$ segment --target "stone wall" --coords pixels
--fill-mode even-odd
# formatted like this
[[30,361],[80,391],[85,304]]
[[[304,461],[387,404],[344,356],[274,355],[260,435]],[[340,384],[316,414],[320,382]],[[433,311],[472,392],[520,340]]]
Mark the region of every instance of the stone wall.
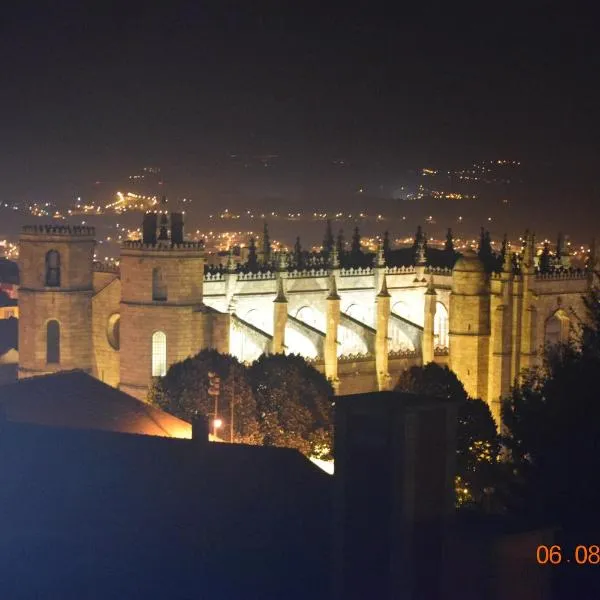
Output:
[[93,296],[92,304],[93,365],[92,373],[95,377],[114,387],[118,387],[120,379],[120,353],[118,348],[114,349],[109,340],[109,328],[116,326],[114,320],[120,319],[121,282],[119,278],[114,278]]

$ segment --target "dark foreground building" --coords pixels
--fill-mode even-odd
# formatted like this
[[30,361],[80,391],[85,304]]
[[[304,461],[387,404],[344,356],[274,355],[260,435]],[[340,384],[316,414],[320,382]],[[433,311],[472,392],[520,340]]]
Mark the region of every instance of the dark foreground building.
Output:
[[[0,598],[232,599],[351,600],[363,598],[433,600],[452,597],[445,582],[443,554],[452,506],[455,407],[452,402],[397,393],[378,393],[336,398],[336,475],[331,478],[294,450],[210,443],[206,423],[195,422],[192,440],[119,432],[139,408],[131,397],[100,399],[102,384],[79,372],[33,379],[0,388],[0,406],[4,406],[0,432]],[[118,423],[111,431],[107,425],[113,417]],[[64,413],[50,422],[51,411]],[[140,416],[143,429],[148,415]]]

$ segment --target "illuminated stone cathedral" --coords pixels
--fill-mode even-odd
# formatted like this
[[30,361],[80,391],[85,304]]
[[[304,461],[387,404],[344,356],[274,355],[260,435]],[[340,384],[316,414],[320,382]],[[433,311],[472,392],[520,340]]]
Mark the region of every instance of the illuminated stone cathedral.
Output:
[[380,247],[370,265],[342,265],[335,245],[327,255],[299,264],[290,253],[275,253],[263,257],[256,269],[241,268],[231,260],[221,269],[206,267],[202,243],[185,241],[181,213],[146,213],[141,240],[122,243],[119,269],[94,263],[95,231],[92,227],[24,226],[20,239],[20,378],[62,370],[83,369],[101,380],[143,400],[153,377],[164,376],[170,365],[209,347],[249,363],[264,353],[296,353],[302,355],[329,378],[338,394],[391,389],[405,368],[431,362],[446,364],[457,374],[470,395],[488,401],[497,420],[500,400],[522,370],[539,362],[543,345],[566,340],[583,311],[582,297],[591,284],[593,270],[576,270],[556,264],[540,268],[531,233],[518,254],[506,247],[495,269],[489,269],[473,250],[458,255],[446,266],[428,263],[424,237],[415,240],[415,251],[402,265],[390,259],[394,252]]

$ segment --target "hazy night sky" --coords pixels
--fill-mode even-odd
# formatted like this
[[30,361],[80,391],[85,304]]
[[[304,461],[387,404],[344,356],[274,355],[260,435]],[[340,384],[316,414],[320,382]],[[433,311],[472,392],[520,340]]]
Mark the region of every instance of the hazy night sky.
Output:
[[283,159],[276,185],[294,187],[299,193],[325,184],[321,165],[341,156],[366,174],[435,165],[467,166],[471,161],[505,157],[552,168],[554,180],[543,182],[546,192],[532,191],[531,203],[547,209],[549,201],[568,199],[583,210],[595,206],[599,191],[594,172],[599,156],[599,51],[594,16],[570,5],[554,11],[503,5],[473,4],[471,8],[415,8],[392,15],[372,2],[353,9],[352,4],[294,3],[296,9],[241,8],[255,2],[168,2],[160,10],[145,3],[102,2],[88,8],[85,3],[52,2],[4,7],[0,26],[2,146],[0,197],[12,199],[37,198],[59,201],[95,179],[118,178],[149,164],[158,164],[177,181],[176,192],[208,195],[219,187],[218,169],[230,153],[279,154]]

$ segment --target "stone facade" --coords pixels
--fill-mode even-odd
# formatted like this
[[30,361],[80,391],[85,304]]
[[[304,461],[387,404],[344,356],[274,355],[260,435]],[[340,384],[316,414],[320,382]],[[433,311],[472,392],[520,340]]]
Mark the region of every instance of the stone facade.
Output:
[[[229,268],[216,272],[205,269],[203,248],[200,244],[157,239],[153,243],[131,242],[123,243],[119,270],[93,263],[94,233],[92,228],[25,227],[20,238],[20,377],[81,367],[98,378],[144,400],[152,377],[177,362],[208,346],[250,362],[264,352],[300,353],[331,379],[339,394],[391,389],[403,369],[432,361],[452,367],[471,396],[486,399],[499,419],[499,398],[507,393],[522,369],[537,363],[544,342],[566,340],[574,321],[583,315],[582,297],[591,284],[587,273],[565,270],[540,275],[533,267],[533,237],[528,238],[520,270],[507,260],[501,272],[488,274],[475,253],[464,253],[452,270],[425,266],[387,267],[380,252],[374,267],[341,268],[336,264],[292,271],[284,260],[276,260],[271,272],[245,273]],[[49,364],[48,322],[54,320],[60,324],[60,362]],[[47,285],[50,252],[59,253],[60,284]]]

